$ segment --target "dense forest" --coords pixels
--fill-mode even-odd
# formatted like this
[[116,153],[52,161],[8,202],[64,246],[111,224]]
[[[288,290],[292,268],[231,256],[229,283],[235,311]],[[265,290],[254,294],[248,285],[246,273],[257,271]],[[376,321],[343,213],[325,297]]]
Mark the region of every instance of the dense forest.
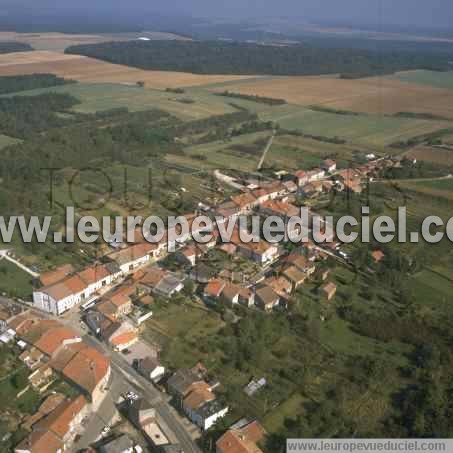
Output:
[[66,53],[83,55],[115,63],[151,70],[181,71],[202,74],[236,74],[251,75],[255,74],[284,75],[349,74],[361,76],[387,74],[402,70],[416,69],[445,70],[451,68],[446,55],[427,54],[410,52],[392,52],[384,53],[361,50],[320,48],[296,45],[284,47],[278,46],[268,46],[246,43],[229,43],[214,41],[199,42],[191,41],[154,41],[150,42],[128,41],[72,46],[66,49]]
[[4,41],[0,42],[0,54],[4,54],[8,53],[17,52],[30,51],[34,49],[29,45],[28,44],[11,41],[7,41],[3,42]]
[[0,76],[0,95],[41,88],[45,88],[63,85],[67,83],[75,83],[52,74],[47,74],[41,73],[43,74],[18,75],[10,76]]

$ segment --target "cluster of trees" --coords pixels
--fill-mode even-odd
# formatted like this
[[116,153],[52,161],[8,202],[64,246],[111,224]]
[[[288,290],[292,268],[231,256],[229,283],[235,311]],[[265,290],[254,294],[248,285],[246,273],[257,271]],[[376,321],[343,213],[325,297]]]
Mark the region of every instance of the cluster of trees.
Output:
[[0,54],[28,51],[32,51],[33,49],[30,45],[23,43],[11,41],[3,41],[1,42],[0,43]]
[[252,75],[256,74],[283,75],[350,74],[376,75],[393,73],[397,71],[413,69],[449,70],[449,59],[446,55],[411,52],[392,52],[384,53],[367,50],[318,48],[307,45],[282,46],[271,46],[249,43],[210,41],[153,41],[149,42],[131,41],[72,46],[66,49],[66,53],[83,55],[119,64],[123,64],[144,69],[180,71],[203,74],[241,74]]
[[[248,131],[250,127],[250,132],[254,132],[253,128],[259,125],[258,116],[245,110],[242,110],[237,112],[216,116],[201,119],[183,123],[176,125],[172,128],[172,132],[175,137],[190,136],[188,135],[197,136],[195,143],[200,144],[214,141],[227,139],[231,137],[235,130],[237,136]],[[249,126],[244,126],[245,129],[241,129],[241,124],[246,124]]]
[[326,107],[325,106],[311,105],[309,108],[312,110],[321,112],[326,113],[331,113],[339,115],[356,116],[360,116],[361,114],[362,113],[351,111],[343,110]]
[[0,76],[0,95],[41,88],[45,88],[57,86],[75,82],[62,78],[52,74],[31,74],[28,75]]
[[234,98],[251,101],[264,104],[271,106],[285,105],[287,103],[286,100],[255,95],[250,95],[238,93],[231,92],[227,90],[220,93],[216,93],[217,96],[220,96]]
[[0,98],[0,133],[14,137],[21,138],[25,138],[35,133],[43,131],[50,128],[63,126],[71,122],[71,120],[58,115],[57,112],[63,112],[69,109],[78,103],[77,99],[67,94],[48,93],[35,96],[24,96],[4,97]]

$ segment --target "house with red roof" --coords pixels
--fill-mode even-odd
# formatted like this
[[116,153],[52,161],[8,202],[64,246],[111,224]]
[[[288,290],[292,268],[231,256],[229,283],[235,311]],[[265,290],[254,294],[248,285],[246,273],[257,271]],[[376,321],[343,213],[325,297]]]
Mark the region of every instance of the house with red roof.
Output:
[[264,429],[258,421],[248,422],[246,420],[245,424],[239,424],[239,426],[233,426],[222,436],[218,440],[216,444],[216,453],[262,453],[262,451],[256,444],[262,441],[266,433]]
[[89,412],[89,407],[87,401],[84,396],[81,395],[73,399],[67,399],[62,402],[52,411],[33,425],[31,434],[24,439],[20,444],[16,446],[14,451],[17,453],[33,453],[56,452],[69,450],[76,435],[79,431],[80,426],[83,419]]

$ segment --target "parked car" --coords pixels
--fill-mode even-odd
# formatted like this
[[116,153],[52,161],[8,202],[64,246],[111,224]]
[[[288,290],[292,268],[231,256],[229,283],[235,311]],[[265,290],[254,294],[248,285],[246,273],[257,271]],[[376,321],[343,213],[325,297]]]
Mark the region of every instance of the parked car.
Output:
[[137,394],[131,391],[129,391],[126,395],[126,399],[131,400],[136,400],[140,397]]

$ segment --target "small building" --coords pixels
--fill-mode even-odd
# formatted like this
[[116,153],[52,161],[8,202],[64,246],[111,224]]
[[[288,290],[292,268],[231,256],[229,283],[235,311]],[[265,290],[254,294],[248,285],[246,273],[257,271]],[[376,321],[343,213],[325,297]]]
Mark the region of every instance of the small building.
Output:
[[303,186],[309,182],[309,178],[307,172],[304,170],[298,170],[294,175],[296,183],[299,186],[297,187],[301,187]]
[[285,277],[281,276],[279,277],[271,277],[263,281],[263,283],[273,289],[273,290],[279,297],[283,299],[287,299],[291,293],[292,289],[292,285]]
[[226,243],[219,245],[219,247],[218,248],[225,253],[231,256],[233,256],[235,255],[237,251],[237,247],[235,244],[231,243]]
[[22,352],[19,356],[19,360],[20,360],[31,370],[33,370],[37,368],[41,363],[44,357],[44,353],[36,348],[35,347],[31,347],[31,348]]
[[324,160],[321,166],[321,169],[325,170],[327,173],[331,173],[335,171],[336,171],[337,165],[335,161],[331,159],[328,159]]
[[284,260],[284,262],[291,266],[293,266],[297,268],[304,273],[309,277],[315,272],[316,268],[315,264],[309,259],[305,258],[305,256],[298,254],[293,254],[288,256]]
[[125,321],[121,322],[117,322],[113,323],[105,330],[101,334],[105,341],[109,343],[116,351],[122,351],[128,348],[134,344],[138,341],[138,333],[136,327],[132,325],[129,321]]
[[239,303],[239,298],[241,290],[241,287],[232,283],[227,282],[224,287],[220,297],[221,301],[227,305],[231,307]]
[[319,168],[315,168],[307,173],[308,178],[308,182],[311,182],[318,181],[324,178],[325,176],[325,172],[323,169]]
[[173,273],[168,272],[165,275],[154,288],[154,293],[166,297],[170,297],[177,293],[181,292],[184,288],[184,279]]
[[207,284],[214,278],[216,274],[216,270],[211,266],[205,265],[207,264],[197,262],[191,271],[190,278],[196,282],[203,284]]
[[262,264],[270,263],[277,259],[279,255],[279,250],[277,244],[271,244],[265,241],[261,240],[258,242],[254,242],[244,243],[240,242],[236,243],[237,249],[240,254],[246,258]]
[[297,267],[295,266],[290,266],[283,271],[282,276],[290,282],[291,286],[291,291],[295,291],[298,288],[305,282],[308,277],[307,273],[304,272]]
[[228,407],[220,403],[213,392],[209,384],[203,381],[201,382],[193,383],[189,388],[182,404],[183,410],[191,421],[203,430],[207,430],[216,423],[217,419],[224,417],[228,411]]
[[239,304],[243,305],[250,308],[250,307],[254,306],[255,300],[255,293],[249,288],[242,287],[240,290],[239,294],[239,298],[238,300]]
[[212,279],[206,286],[203,291],[203,297],[206,302],[217,302],[221,295],[223,290],[227,284],[224,280],[216,279]]
[[322,293],[324,297],[326,297],[329,302],[335,296],[337,289],[336,285],[332,282],[329,282],[327,283],[321,287],[321,293]]
[[197,258],[203,257],[203,251],[197,244],[193,243],[189,244],[180,250],[175,254],[176,259],[183,265],[190,266],[195,266]]
[[385,256],[385,254],[380,250],[376,250],[371,253],[372,258],[376,264],[382,261]]
[[168,393],[174,397],[179,404],[182,404],[183,400],[187,394],[192,384],[203,381],[202,377],[196,373],[192,370],[186,369],[180,369],[173,374],[167,381],[167,387]]
[[280,298],[278,294],[276,294],[274,290],[270,287],[266,285],[260,285],[256,291],[255,300],[255,304],[261,309],[267,312],[272,311],[272,309],[278,306],[280,302]]
[[249,422],[248,420],[243,423],[238,423],[233,426],[222,436],[216,441],[216,453],[262,453],[262,450],[256,445],[262,441],[266,433],[263,427],[256,421]]
[[43,364],[43,365],[36,369],[28,376],[28,380],[34,389],[40,392],[42,388],[46,388],[52,379],[53,375],[53,371],[51,367],[47,364]]
[[98,449],[100,453],[133,453],[137,450],[134,450],[134,442],[125,434],[121,435],[101,445]]
[[138,361],[137,369],[141,375],[154,382],[158,382],[165,374],[165,367],[161,364],[157,358],[149,356],[145,358]]
[[292,217],[296,217],[300,215],[300,210],[295,206],[289,203],[281,201],[276,200],[274,201],[270,201],[263,203],[260,207],[260,211],[267,215],[272,216],[278,216],[285,220],[289,220]]
[[252,379],[247,385],[244,389],[244,391],[247,395],[251,397],[252,396],[261,389],[265,387],[267,383],[266,379],[264,377],[258,380]]
[[33,432],[27,437],[15,448],[15,452],[20,453],[51,452],[57,452],[66,450],[66,446],[70,445],[79,430],[82,419],[88,414],[89,407],[84,396],[79,396],[74,399],[67,399],[57,406],[57,408],[33,425]]

